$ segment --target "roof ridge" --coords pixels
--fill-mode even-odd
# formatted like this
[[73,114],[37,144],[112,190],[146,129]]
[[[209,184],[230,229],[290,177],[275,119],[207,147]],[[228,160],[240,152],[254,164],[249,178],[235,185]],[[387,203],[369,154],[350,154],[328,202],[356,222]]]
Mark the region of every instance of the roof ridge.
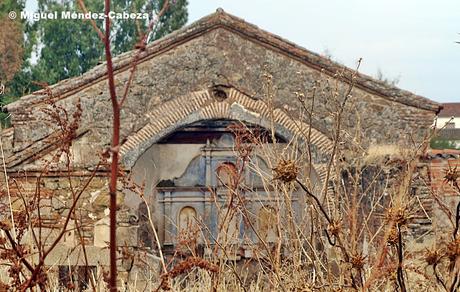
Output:
[[[251,40],[263,43],[304,63],[318,70],[323,70],[327,73],[332,75],[341,70],[352,73],[354,70],[322,56],[277,35],[266,31],[253,24],[247,22],[243,19],[225,12],[222,8],[218,8],[215,12],[202,18],[147,45],[145,51],[141,52],[138,64],[191,39],[217,27],[222,27],[238,33]],[[438,112],[442,108],[440,104],[427,98],[385,83],[368,75],[358,72],[356,80],[356,86],[364,90],[371,92],[389,100],[415,107]],[[50,87],[56,95],[64,98],[89,86],[98,81],[106,78],[105,61],[81,75],[58,82]],[[37,104],[47,99],[40,90],[29,95],[23,96],[17,101],[5,106],[9,111],[14,112],[25,106]],[[121,72],[130,67],[132,55],[139,50],[131,50],[115,57],[113,61],[115,74]]]

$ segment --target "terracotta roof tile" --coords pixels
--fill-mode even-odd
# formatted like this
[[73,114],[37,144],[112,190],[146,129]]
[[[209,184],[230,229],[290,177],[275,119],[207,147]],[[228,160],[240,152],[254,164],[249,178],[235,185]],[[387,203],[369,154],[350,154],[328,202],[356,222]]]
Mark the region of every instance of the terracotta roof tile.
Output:
[[460,118],[460,103],[443,103],[442,106],[443,107],[438,115],[440,117],[455,117]]

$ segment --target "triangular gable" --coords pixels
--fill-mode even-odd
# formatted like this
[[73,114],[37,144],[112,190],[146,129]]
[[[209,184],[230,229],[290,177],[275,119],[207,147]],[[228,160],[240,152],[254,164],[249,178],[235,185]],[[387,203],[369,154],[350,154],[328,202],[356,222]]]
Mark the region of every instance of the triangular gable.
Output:
[[[215,13],[205,17],[150,44],[146,48],[141,54],[139,64],[166,52],[179,45],[217,28],[224,28],[252,41],[262,44],[268,48],[284,54],[305,64],[328,74],[333,75],[340,71],[352,73],[352,70],[331,60],[288,41],[276,35],[263,30],[239,18],[218,9]],[[438,113],[441,107],[438,103],[423,97],[387,84],[364,74],[357,74],[356,79],[356,87],[380,96],[388,100],[394,101],[411,106],[432,111]],[[106,67],[104,63],[87,72],[81,76],[76,77],[59,82],[51,87],[55,96],[62,98],[69,96],[97,82],[106,78]],[[49,99],[39,91],[33,94],[25,96],[6,107],[12,113],[26,107],[35,105]],[[130,68],[135,50],[120,55],[114,59],[114,67],[115,73],[119,73]]]
[[[257,47],[287,60],[292,60],[298,67],[303,67],[309,71],[332,76],[338,72],[345,72],[345,76],[351,75],[352,70],[263,30],[241,19],[219,10],[214,13],[147,46],[145,50],[141,52],[139,62],[145,65],[167,57],[171,59],[176,58],[175,54],[169,53],[180,51],[184,54],[188,54],[194,42],[220,35],[231,36],[243,40],[253,48]],[[49,105],[50,99],[61,100],[66,103],[84,96],[86,89],[97,92],[107,90],[105,64],[101,64],[81,76],[59,82],[51,87],[53,94],[51,98],[43,92],[39,92],[23,97],[19,100],[7,106],[13,118],[14,134],[9,136],[13,146],[7,158],[7,167],[18,167],[23,164],[34,161],[56,148],[56,133],[49,129],[37,130],[41,119],[39,112],[41,107]],[[376,97],[385,103],[377,105],[378,110],[385,107],[395,114],[383,119],[391,127],[399,126],[399,119],[410,119],[412,122],[410,130],[427,127],[427,120],[430,124],[435,113],[439,111],[440,105],[428,99],[386,84],[363,74],[358,74],[354,80],[356,87],[367,95]],[[127,74],[132,65],[133,56],[137,51],[131,51],[114,58],[114,66],[116,78]],[[209,90],[206,86],[211,85],[201,83],[199,88],[184,88],[184,92],[176,92],[173,96],[163,99],[161,93],[155,92],[160,103],[194,91]],[[253,98],[257,98],[251,93],[246,93],[252,88],[246,88],[244,83],[239,84],[226,84]],[[88,122],[80,130],[82,136],[91,133],[93,119]],[[312,127],[328,136],[328,131],[323,124],[313,122]],[[136,113],[136,120],[147,119],[144,112]],[[98,96],[86,95],[86,99],[91,101],[100,100]],[[130,132],[136,132],[146,124],[131,127]],[[169,84],[170,88],[175,87],[176,80],[172,78]],[[147,110],[148,105],[129,100],[143,106],[142,110]],[[94,112],[94,106],[87,106],[88,112]],[[234,48],[229,48],[228,52],[239,54]],[[151,93],[142,93],[142,95],[152,99]],[[296,90],[295,85],[291,84],[287,89]],[[399,110],[394,109],[395,103],[400,103]],[[195,55],[200,56],[201,51],[195,51]],[[262,60],[259,59],[256,65],[260,65]],[[259,69],[255,70],[255,74],[259,74]],[[143,74],[138,71],[136,77]],[[99,118],[106,119],[108,115]],[[100,120],[93,118],[96,123]],[[110,107],[108,102],[106,109]],[[127,133],[128,137],[133,133]],[[72,103],[67,104],[70,108]]]

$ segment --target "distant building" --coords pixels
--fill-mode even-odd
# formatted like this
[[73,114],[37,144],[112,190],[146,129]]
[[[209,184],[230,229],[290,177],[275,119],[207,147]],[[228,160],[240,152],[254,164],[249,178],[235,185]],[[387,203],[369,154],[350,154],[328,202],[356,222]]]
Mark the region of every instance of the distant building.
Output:
[[442,104],[443,107],[438,115],[437,124],[437,128],[441,128],[445,126],[446,129],[459,128],[460,128],[460,103],[446,103]]
[[444,103],[442,108],[438,115],[436,127],[439,129],[442,128],[436,136],[431,143],[431,147],[435,149],[460,149],[460,103]]

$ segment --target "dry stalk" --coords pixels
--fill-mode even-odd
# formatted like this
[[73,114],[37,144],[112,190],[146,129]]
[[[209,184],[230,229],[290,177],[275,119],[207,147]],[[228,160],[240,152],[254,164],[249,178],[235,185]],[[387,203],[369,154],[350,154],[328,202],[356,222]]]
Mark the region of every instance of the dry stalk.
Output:
[[13,213],[12,203],[10,190],[9,183],[9,178],[7,173],[5,160],[5,156],[3,148],[2,135],[3,129],[0,125],[0,150],[2,157],[2,164],[4,175],[5,183],[5,187],[7,192],[9,208],[10,212],[11,224],[12,226],[13,238],[16,238],[16,231]]

